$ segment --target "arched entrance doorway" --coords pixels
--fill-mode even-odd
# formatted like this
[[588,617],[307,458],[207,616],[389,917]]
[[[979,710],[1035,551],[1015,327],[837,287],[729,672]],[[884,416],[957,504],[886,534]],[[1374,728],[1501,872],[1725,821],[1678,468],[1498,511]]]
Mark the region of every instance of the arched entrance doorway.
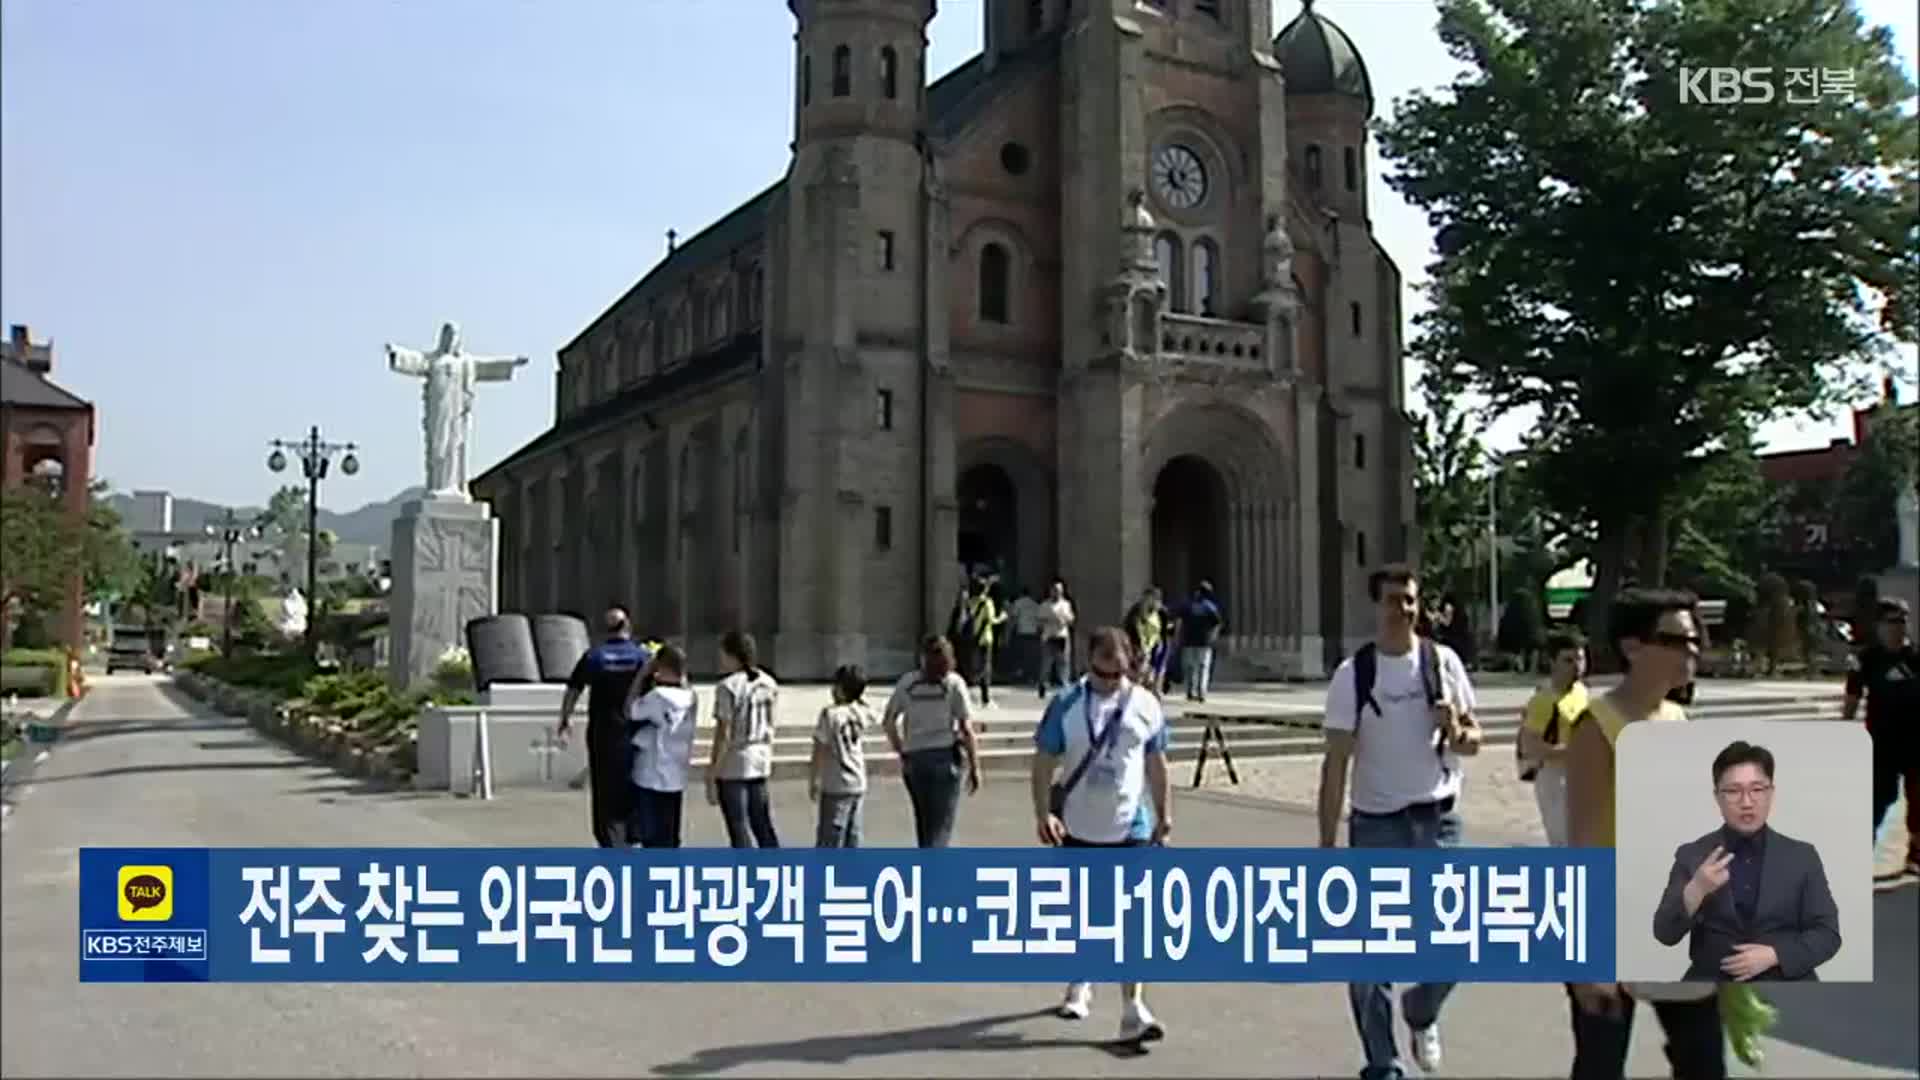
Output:
[[984,565],[994,569],[1006,580],[1017,580],[1019,571],[1018,530],[1018,498],[1016,485],[1006,470],[998,464],[984,463],[967,468],[960,474],[956,487],[959,515],[957,555],[961,563],[970,568]]
[[1204,459],[1193,455],[1175,456],[1162,467],[1154,482],[1151,523],[1152,583],[1160,587],[1170,603],[1188,595],[1201,581],[1208,581],[1224,593],[1233,587],[1228,581],[1228,491],[1222,474]]

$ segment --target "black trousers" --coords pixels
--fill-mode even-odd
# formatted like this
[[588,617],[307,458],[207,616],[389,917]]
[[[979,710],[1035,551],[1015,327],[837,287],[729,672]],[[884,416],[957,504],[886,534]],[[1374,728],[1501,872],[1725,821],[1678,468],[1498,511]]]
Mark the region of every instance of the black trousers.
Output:
[[717,780],[719,802],[731,848],[779,848],[772,820],[766,780],[762,778],[747,780]]
[[[1702,1000],[1681,1002],[1649,1002],[1666,1036],[1665,1052],[1675,1080],[1724,1080],[1728,1076],[1725,1046],[1717,995]],[[1568,990],[1575,1050],[1570,1080],[1622,1080],[1630,1046],[1636,1002],[1624,993],[1620,998],[1620,1010],[1614,1015],[1598,1015],[1584,1011]]]
[[643,848],[677,848],[681,846],[683,792],[667,792],[636,786],[631,791],[632,811],[629,826],[629,838]]
[[628,835],[628,824],[632,812],[631,799],[632,783],[628,774],[629,752],[622,720],[615,719],[610,721],[590,720],[587,731],[587,741],[592,790],[592,832],[599,847],[628,847],[632,842]]

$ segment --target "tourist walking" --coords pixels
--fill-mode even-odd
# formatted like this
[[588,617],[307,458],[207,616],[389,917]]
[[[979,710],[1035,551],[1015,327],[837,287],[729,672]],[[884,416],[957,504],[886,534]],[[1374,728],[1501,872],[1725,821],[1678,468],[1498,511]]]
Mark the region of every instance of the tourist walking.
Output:
[[1546,642],[1551,664],[1549,676],[1525,705],[1516,749],[1522,778],[1532,783],[1545,834],[1551,846],[1566,846],[1566,779],[1565,756],[1573,727],[1588,707],[1589,692],[1583,680],[1586,666],[1585,642],[1578,632],[1570,629],[1553,633]]
[[677,848],[681,846],[684,795],[698,722],[697,695],[687,684],[685,653],[675,645],[662,645],[653,653],[643,677],[635,680],[628,710],[630,743],[633,749],[632,781],[632,810],[629,827],[629,840],[644,848]]
[[[1042,844],[1065,847],[1142,848],[1163,842],[1174,826],[1167,760],[1168,730],[1158,697],[1133,683],[1134,662],[1126,634],[1118,628],[1101,628],[1090,635],[1087,678],[1049,702],[1036,729],[1031,789],[1038,838]],[[1124,1042],[1143,1043],[1163,1039],[1166,1031],[1145,1003],[1143,983],[1123,983],[1119,1038]],[[1057,1012],[1065,1019],[1081,1020],[1091,1015],[1092,984],[1071,983]]]
[[874,714],[863,698],[868,679],[859,665],[842,665],[834,672],[832,686],[833,704],[821,711],[814,730],[808,796],[818,804],[816,847],[861,847],[863,802],[869,784],[862,740],[876,726]]
[[583,692],[588,695],[587,745],[591,786],[591,829],[598,847],[628,847],[631,842],[627,834],[630,812],[629,747],[625,706],[634,680],[647,663],[650,655],[633,641],[627,612],[616,606],[603,615],[603,640],[583,653],[571,673],[560,706],[556,737],[563,742],[569,737],[573,713]]
[[[1593,700],[1572,733],[1567,753],[1569,846],[1585,848],[1615,847],[1615,801],[1619,782],[1616,747],[1620,733],[1631,723],[1686,721],[1686,709],[1669,699],[1676,690],[1691,684],[1699,654],[1699,635],[1693,613],[1697,601],[1690,593],[1630,588],[1615,599],[1610,612],[1608,638],[1625,671],[1619,684]],[[1624,1076],[1637,1000],[1650,1003],[1666,1036],[1666,1054],[1676,1080],[1722,1080],[1728,1075],[1717,987],[1712,983],[1608,984],[1569,985],[1571,1025],[1574,1044],[1572,1080],[1620,1080]]]
[[[1339,665],[1328,687],[1324,717],[1325,749],[1318,796],[1319,846],[1336,847],[1339,821],[1349,807],[1348,842],[1352,848],[1429,849],[1459,846],[1462,829],[1457,807],[1464,771],[1460,757],[1477,753],[1481,742],[1474,689],[1457,653],[1414,632],[1420,601],[1418,576],[1407,566],[1390,565],[1372,573],[1367,586],[1376,610],[1376,637]],[[1365,1060],[1363,1080],[1387,1080],[1404,1076],[1396,1042],[1391,985],[1355,982],[1347,989]],[[1408,1027],[1414,1060],[1423,1072],[1435,1072],[1443,1059],[1438,1017],[1454,983],[1413,985],[1400,999],[1401,1015]]]
[[722,668],[727,673],[714,690],[714,725],[708,784],[708,801],[720,808],[731,847],[777,848],[779,844],[772,819],[767,782],[771,774],[779,688],[774,679],[758,667],[755,640],[737,629],[723,635],[720,648]]
[[950,843],[963,787],[969,795],[977,791],[981,782],[977,740],[966,681],[956,672],[952,644],[945,638],[937,635],[923,642],[919,667],[900,678],[883,712],[883,726],[888,743],[896,754],[913,811],[917,847],[928,848],[946,847]]
[[1021,681],[1036,681],[1040,676],[1041,617],[1042,607],[1031,586],[1022,586],[1016,599],[1011,606],[1013,633],[1010,652],[1013,679]]
[[970,684],[978,687],[981,705],[990,707],[995,642],[1002,624],[1007,621],[1007,616],[996,603],[989,588],[989,580],[984,576],[975,576],[960,600],[954,640],[964,678]]
[[1920,874],[1920,651],[1910,634],[1910,612],[1906,601],[1892,597],[1877,602],[1874,641],[1861,650],[1847,678],[1842,712],[1846,720],[1854,719],[1864,698],[1866,727],[1872,741],[1873,841],[1877,853],[1887,812],[1898,799],[1902,782],[1905,786],[1908,845],[1904,869],[1908,874]]
[[1179,631],[1182,650],[1182,674],[1187,700],[1204,702],[1210,690],[1215,646],[1224,624],[1224,614],[1211,583],[1203,580],[1194,591],[1180,614]]
[[1163,603],[1161,589],[1149,585],[1123,617],[1123,624],[1134,660],[1134,677],[1138,684],[1157,695],[1162,691],[1157,679],[1156,662],[1161,656],[1171,621]]
[[1037,690],[1043,700],[1054,690],[1063,688],[1072,680],[1071,649],[1071,636],[1075,621],[1074,606],[1067,596],[1064,582],[1054,581],[1050,588],[1048,598],[1041,604],[1040,621],[1041,656]]

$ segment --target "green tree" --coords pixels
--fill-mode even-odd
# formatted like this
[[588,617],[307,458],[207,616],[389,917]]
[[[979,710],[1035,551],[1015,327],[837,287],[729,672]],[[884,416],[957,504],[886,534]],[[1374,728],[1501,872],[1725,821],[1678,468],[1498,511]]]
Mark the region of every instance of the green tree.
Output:
[[[1664,583],[1675,517],[1724,448],[1770,416],[1835,403],[1859,363],[1883,350],[1889,338],[1912,341],[1920,299],[1920,180],[1916,179],[1916,130],[1905,110],[1914,92],[1883,29],[1869,33],[1847,0],[1722,0],[1713,4],[1615,0],[1440,0],[1439,32],[1449,52],[1469,69],[1443,92],[1411,95],[1380,131],[1392,185],[1438,227],[1441,258],[1431,269],[1431,309],[1418,318],[1417,357],[1484,396],[1496,410],[1538,409],[1543,490],[1560,514],[1596,525],[1596,601],[1586,613],[1596,635],[1627,566],[1635,563],[1642,583]],[[1679,67],[1758,66],[1851,70],[1854,97],[1718,106],[1682,101]]]
[[1476,434],[1481,426],[1473,414],[1457,407],[1455,394],[1423,377],[1420,384],[1425,410],[1413,414],[1411,429],[1414,455],[1416,511],[1421,531],[1421,568],[1424,592],[1436,594],[1470,585],[1484,545],[1486,526],[1486,454]]
[[1783,660],[1791,654],[1799,636],[1795,621],[1794,605],[1787,582],[1780,574],[1769,572],[1762,575],[1756,584],[1758,609],[1755,624],[1758,630],[1758,650],[1764,658],[1766,674],[1772,675],[1778,671]]
[[1750,438],[1737,438],[1692,476],[1690,484],[1676,492],[1669,577],[1702,595],[1750,602],[1755,596],[1755,571],[1777,555],[1789,497],[1766,480]]
[[1858,571],[1880,571],[1892,565],[1898,556],[1897,520],[1892,508],[1903,486],[1910,488],[1916,484],[1916,462],[1920,462],[1920,409],[1910,405],[1899,409],[1884,403],[1870,414],[1859,450],[1839,486],[1832,511],[1839,533],[1848,540]]
[[0,491],[0,579],[0,608],[10,618],[40,617],[63,608],[72,575],[83,571],[85,544],[79,527],[54,495],[37,486],[24,485]]
[[89,601],[109,602],[128,595],[138,588],[143,576],[139,554],[119,514],[108,501],[110,483],[103,479],[94,481],[90,489],[90,504],[84,537],[82,555],[85,593]]

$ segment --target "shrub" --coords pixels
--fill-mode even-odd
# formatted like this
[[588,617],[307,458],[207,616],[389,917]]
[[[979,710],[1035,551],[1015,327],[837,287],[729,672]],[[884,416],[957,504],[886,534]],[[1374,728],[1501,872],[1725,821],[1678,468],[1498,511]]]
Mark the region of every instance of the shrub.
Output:
[[6,687],[9,692],[20,692],[28,696],[43,694],[55,697],[64,697],[67,692],[68,660],[65,652],[56,648],[13,648],[0,655],[0,667],[41,669],[44,673],[42,678],[31,685]]

